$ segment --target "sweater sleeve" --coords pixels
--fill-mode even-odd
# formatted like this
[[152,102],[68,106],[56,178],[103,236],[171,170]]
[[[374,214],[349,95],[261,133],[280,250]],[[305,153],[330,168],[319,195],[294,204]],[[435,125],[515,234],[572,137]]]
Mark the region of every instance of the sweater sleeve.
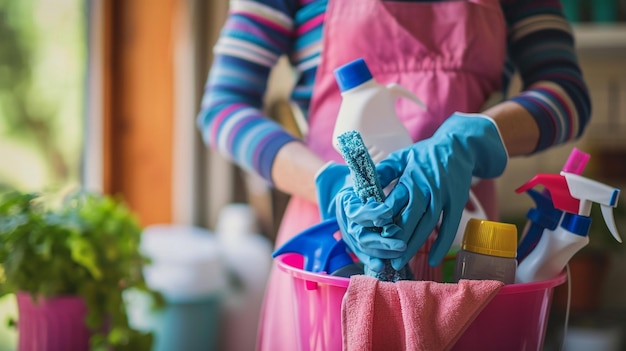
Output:
[[580,137],[589,121],[591,112],[591,103],[589,93],[577,61],[571,27],[563,15],[559,0],[505,0],[502,5],[508,25],[508,55],[520,74],[523,84],[523,91],[511,99],[526,108],[536,120],[540,130],[540,138],[534,153]]
[[282,54],[287,53],[290,48],[293,26],[292,14],[296,5],[296,0],[231,0],[228,16],[214,49],[214,60],[210,70],[202,99],[200,111],[196,120],[205,143],[227,157],[246,170],[255,172],[271,183],[271,168],[278,150],[286,143],[296,139],[277,123],[262,114],[263,100],[270,71]]

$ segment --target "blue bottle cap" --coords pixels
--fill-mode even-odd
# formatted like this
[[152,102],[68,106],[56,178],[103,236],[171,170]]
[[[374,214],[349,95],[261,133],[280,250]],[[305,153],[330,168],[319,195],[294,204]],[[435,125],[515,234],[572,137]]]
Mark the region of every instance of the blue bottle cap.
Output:
[[373,78],[372,75],[363,58],[360,58],[339,67],[333,71],[341,92],[343,92],[353,88]]
[[561,223],[561,227],[574,234],[584,237],[588,235],[589,230],[591,223],[591,218],[586,216],[569,213],[565,213],[565,214]]

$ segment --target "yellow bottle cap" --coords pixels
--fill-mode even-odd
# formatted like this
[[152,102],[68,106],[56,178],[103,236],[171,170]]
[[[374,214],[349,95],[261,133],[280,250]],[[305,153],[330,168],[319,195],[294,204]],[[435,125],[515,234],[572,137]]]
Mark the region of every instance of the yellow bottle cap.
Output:
[[516,258],[517,242],[517,227],[511,224],[484,220],[473,218],[468,221],[464,234],[462,245],[463,250],[487,255],[512,258]]

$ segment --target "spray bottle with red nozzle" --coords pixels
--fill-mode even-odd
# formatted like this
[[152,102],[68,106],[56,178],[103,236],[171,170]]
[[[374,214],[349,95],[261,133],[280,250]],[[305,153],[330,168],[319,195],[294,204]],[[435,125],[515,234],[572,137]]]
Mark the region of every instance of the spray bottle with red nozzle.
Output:
[[559,174],[539,174],[515,191],[519,193],[532,190],[533,186],[542,185],[548,190],[554,209],[562,211],[557,226],[544,228],[538,243],[530,253],[521,261],[516,272],[516,283],[523,283],[546,280],[555,277],[564,269],[571,257],[589,242],[588,232],[591,222],[590,214],[592,205],[594,202],[600,205],[604,220],[612,235],[618,242],[622,242],[614,221],[612,209],[617,206],[620,190],[573,173],[563,171]]
[[[554,230],[558,225],[564,211],[554,207],[554,206],[548,187],[544,187],[543,191],[539,192],[532,189],[525,190],[537,206],[529,210],[527,214],[528,222],[522,233],[517,252],[517,261],[521,263],[526,257],[535,247],[539,241],[545,229]],[[563,172],[572,173],[581,175],[590,157],[590,155],[581,151],[574,147],[562,169]],[[554,175],[552,181],[560,182],[564,180],[558,175]],[[559,198],[568,197],[568,192],[559,196]],[[557,187],[558,190],[564,187]],[[576,202],[575,206],[578,206]]]

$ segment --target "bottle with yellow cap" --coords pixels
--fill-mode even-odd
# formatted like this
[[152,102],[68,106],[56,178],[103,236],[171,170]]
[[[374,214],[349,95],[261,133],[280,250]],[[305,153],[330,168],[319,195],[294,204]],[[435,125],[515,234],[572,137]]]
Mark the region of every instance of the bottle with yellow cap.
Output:
[[456,258],[454,282],[458,282],[461,279],[488,280],[499,280],[506,284],[511,284],[515,282],[515,278],[517,266],[516,254],[517,248],[517,226],[510,224],[473,218],[468,221],[461,246]]

